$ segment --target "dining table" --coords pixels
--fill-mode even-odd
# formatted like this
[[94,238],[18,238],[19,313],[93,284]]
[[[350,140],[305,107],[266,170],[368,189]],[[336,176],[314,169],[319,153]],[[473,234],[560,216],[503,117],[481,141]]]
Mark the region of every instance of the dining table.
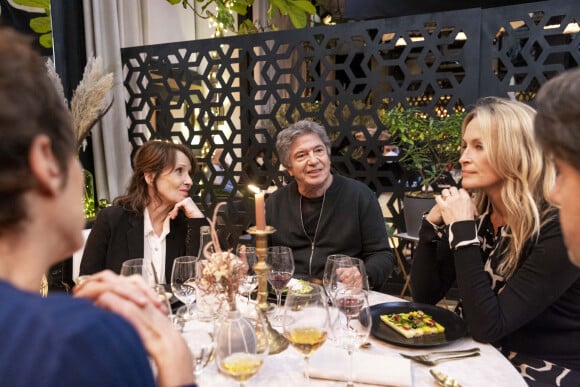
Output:
[[[511,387],[526,386],[525,381],[512,364],[492,345],[478,342],[467,336],[453,340],[441,346],[425,348],[405,347],[386,342],[371,335],[368,340],[371,344],[354,352],[354,371],[356,375],[375,374],[379,371],[386,377],[376,383],[362,383],[355,381],[355,385],[364,386],[409,386],[418,387],[439,385],[430,373],[431,368],[453,377],[462,387],[501,386]],[[285,351],[267,357],[258,374],[247,382],[247,386],[273,387],[300,386],[345,386],[346,382],[342,380],[320,379],[318,374],[312,375],[309,382],[305,379],[303,356],[290,345]],[[438,350],[462,350],[474,347],[480,348],[480,356],[442,362],[434,366],[427,366],[403,358],[399,353],[412,354],[421,354]],[[347,353],[329,339],[313,356],[310,365],[312,374],[313,363],[324,364],[325,357],[331,358],[326,365],[332,373],[347,374]],[[198,386],[237,386],[238,383],[219,372],[215,362],[211,362],[197,379]],[[406,302],[406,300],[387,294],[372,291],[368,293],[369,305]],[[280,331],[280,327],[273,327]]]

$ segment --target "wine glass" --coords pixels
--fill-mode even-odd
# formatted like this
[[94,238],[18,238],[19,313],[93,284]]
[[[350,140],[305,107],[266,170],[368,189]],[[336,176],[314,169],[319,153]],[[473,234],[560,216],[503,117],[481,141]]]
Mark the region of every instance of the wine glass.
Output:
[[343,289],[357,289],[367,291],[369,290],[369,284],[364,261],[358,258],[350,257],[345,257],[335,260],[330,276],[330,290],[331,298],[335,301],[337,292]]
[[167,310],[167,315],[170,320],[172,319],[172,311],[170,302],[171,294],[172,293],[167,292],[167,291],[164,285],[158,284],[156,284],[152,286],[155,293],[156,293],[159,299],[164,306]]
[[275,291],[277,300],[277,304],[276,313],[270,321],[271,325],[281,325],[281,301],[282,291],[291,279],[294,273],[295,265],[292,251],[289,247],[279,246],[268,247],[267,263],[270,267],[268,274],[268,281]]
[[237,251],[237,254],[240,258],[245,259],[248,265],[248,271],[238,289],[239,293],[247,296],[246,302],[246,306],[248,306],[252,292],[254,291],[258,284],[258,278],[253,268],[257,261],[256,252],[254,247],[241,246]]
[[349,366],[347,386],[353,386],[353,352],[362,345],[367,342],[370,332],[372,324],[372,319],[370,309],[366,292],[359,289],[340,289],[335,296],[335,303],[336,307],[339,311],[333,330],[333,338],[337,345],[347,350],[349,359]]
[[331,285],[331,275],[334,271],[334,266],[335,262],[339,260],[344,259],[350,258],[349,256],[342,254],[333,254],[328,256],[325,265],[322,281],[323,286],[330,301],[332,301],[332,297],[333,291]]
[[215,325],[211,322],[205,322],[198,319],[192,319],[185,324],[181,333],[187,344],[193,356],[194,364],[194,376],[199,377],[205,368],[214,358],[215,346],[214,340],[215,334]]
[[305,293],[300,289],[289,289],[288,293],[285,300],[282,326],[284,336],[294,348],[303,354],[305,361],[305,376],[308,383],[309,379],[309,356],[324,344],[331,330],[331,320],[324,290],[320,285],[310,284],[312,289],[309,293]]
[[123,262],[121,267],[120,274],[122,276],[140,275],[146,283],[154,286],[155,282],[152,269],[153,269],[152,263],[149,260],[149,266],[144,258],[133,258],[135,259],[130,259]]
[[266,323],[259,312],[254,321],[241,316],[240,311],[230,311],[227,317],[221,323],[216,333],[215,350],[215,357],[219,370],[224,374],[239,382],[241,387],[259,371],[268,353],[268,336],[266,328]]
[[175,258],[172,269],[171,278],[171,287],[174,295],[186,305],[187,313],[186,319],[190,319],[192,316],[192,311],[191,307],[195,299],[195,286],[197,262],[197,257],[193,256],[183,256]]

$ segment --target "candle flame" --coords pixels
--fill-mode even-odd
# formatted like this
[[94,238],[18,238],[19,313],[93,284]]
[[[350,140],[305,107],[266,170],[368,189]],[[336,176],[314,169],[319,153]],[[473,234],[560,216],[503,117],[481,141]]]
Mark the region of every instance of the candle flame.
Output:
[[261,192],[260,188],[252,184],[250,184],[249,186],[248,184],[248,189],[255,193],[256,194],[260,193]]

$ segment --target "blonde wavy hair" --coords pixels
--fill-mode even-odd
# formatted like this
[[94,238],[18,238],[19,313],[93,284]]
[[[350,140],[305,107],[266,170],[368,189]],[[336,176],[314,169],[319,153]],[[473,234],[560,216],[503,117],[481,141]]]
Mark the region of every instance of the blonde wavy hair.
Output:
[[[502,179],[501,197],[507,212],[506,227],[505,229],[508,241],[501,252],[504,256],[499,265],[498,272],[507,279],[513,274],[517,267],[521,253],[526,242],[532,238],[537,238],[542,224],[550,219],[550,211],[555,208],[549,204],[545,198],[555,182],[556,172],[553,163],[546,157],[537,144],[534,137],[534,124],[535,110],[524,103],[493,97],[480,99],[475,107],[465,118],[462,125],[462,134],[464,134],[467,126],[472,120],[477,119],[481,133],[483,145],[488,157],[490,165]],[[486,193],[474,189],[476,205],[479,213],[484,213],[491,205]]]

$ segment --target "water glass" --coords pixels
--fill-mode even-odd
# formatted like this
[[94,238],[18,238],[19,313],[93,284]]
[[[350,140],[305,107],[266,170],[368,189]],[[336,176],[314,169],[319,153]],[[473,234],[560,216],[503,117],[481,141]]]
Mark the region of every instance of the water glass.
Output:
[[246,302],[246,306],[248,306],[252,292],[257,288],[258,284],[258,278],[253,268],[257,261],[257,259],[255,247],[241,246],[237,251],[238,256],[246,261],[248,265],[248,270],[246,275],[238,290],[241,295],[247,296]]

